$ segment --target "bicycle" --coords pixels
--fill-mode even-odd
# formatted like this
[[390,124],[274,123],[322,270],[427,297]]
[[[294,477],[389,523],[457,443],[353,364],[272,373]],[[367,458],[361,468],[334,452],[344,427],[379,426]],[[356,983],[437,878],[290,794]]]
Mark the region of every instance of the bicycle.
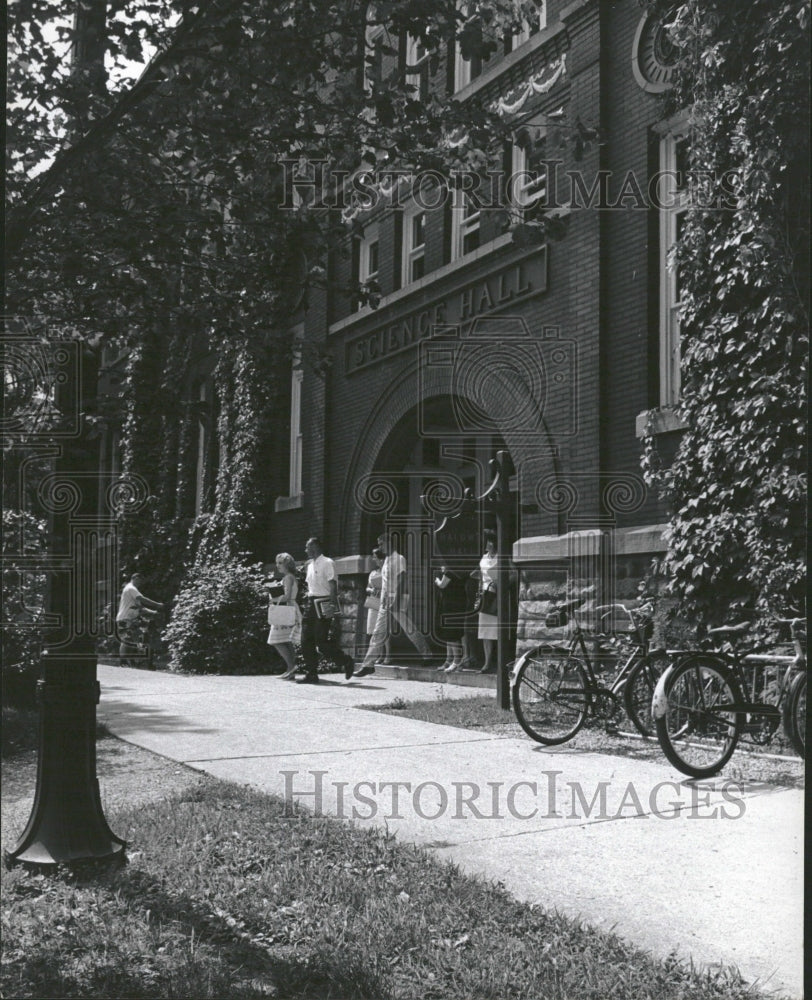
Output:
[[116,628],[120,638],[119,653],[119,665],[136,668],[155,669],[155,651],[154,647],[155,633],[153,624],[159,612],[142,607],[138,619],[116,623]]
[[710,777],[719,772],[730,759],[740,741],[764,747],[770,743],[781,724],[789,741],[803,759],[805,754],[806,706],[806,663],[805,634],[802,630],[803,618],[775,619],[778,624],[789,625],[795,654],[739,652],[730,644],[750,630],[748,622],[722,626],[709,631],[708,639],[722,641],[720,647],[705,651],[682,652],[660,679],[652,702],[658,739],[666,757],[681,772],[696,778]]
[[[653,692],[660,675],[667,667],[664,651],[649,649],[652,627],[650,603],[634,610],[618,604],[597,607],[590,613],[599,615],[603,624],[619,612],[624,615],[632,647],[628,657],[619,670],[610,686],[602,685],[595,674],[604,670],[604,664],[594,665],[581,624],[573,617],[571,638],[568,645],[540,644],[525,652],[516,662],[512,677],[512,704],[518,721],[524,731],[534,740],[548,746],[559,745],[572,739],[590,717],[604,720],[613,736],[617,731],[613,723],[621,707],[621,696],[627,714],[636,729],[646,738],[654,734],[650,710]],[[568,615],[583,603],[583,598],[562,604],[546,621],[549,628],[552,623],[567,624]],[[616,654],[602,646],[597,635],[597,656],[616,660]]]

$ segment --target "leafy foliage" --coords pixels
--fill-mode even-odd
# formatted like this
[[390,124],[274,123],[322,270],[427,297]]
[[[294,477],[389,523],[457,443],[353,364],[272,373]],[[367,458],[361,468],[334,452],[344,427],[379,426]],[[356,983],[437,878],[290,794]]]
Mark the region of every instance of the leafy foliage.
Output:
[[30,513],[7,507],[3,512],[3,555],[8,561],[2,571],[2,603],[4,624],[2,628],[2,686],[3,704],[31,708],[35,701],[36,682],[39,676],[39,657],[43,634],[41,619],[45,602],[46,576],[44,572],[27,572],[13,568],[14,555],[26,557],[43,557],[46,550],[45,523]]
[[676,7],[671,32],[683,53],[674,105],[691,108],[689,182],[695,196],[676,250],[681,286],[682,413],[688,425],[670,469],[658,469],[653,439],[649,438],[644,466],[650,478],[662,487],[672,506],[666,565],[684,614],[706,624],[747,606],[762,615],[801,607],[804,600],[806,459],[806,394],[809,300],[808,269],[809,217],[809,2],[691,2]]
[[[144,475],[153,493],[150,504],[124,522],[123,563],[147,569],[162,596],[174,592],[203,540],[202,560],[252,548],[255,527],[267,512],[267,499],[257,487],[277,442],[268,432],[275,421],[280,442],[285,430],[277,407],[286,401],[291,347],[288,331],[313,288],[324,286],[327,256],[349,234],[328,212],[284,209],[281,161],[309,157],[349,171],[364,162],[392,168],[466,168],[499,148],[510,127],[475,101],[463,105],[436,89],[420,102],[398,58],[397,39],[409,32],[420,38],[435,73],[451,39],[459,38],[468,55],[486,54],[498,38],[538,8],[527,0],[492,0],[463,14],[454,0],[396,0],[338,5],[328,0],[276,3],[265,0],[77,2],[75,21],[47,0],[26,0],[10,10],[8,234],[10,310],[106,347],[123,361],[125,407],[120,423],[124,471]],[[194,450],[201,416],[195,380],[213,373],[219,410],[210,414],[219,444],[219,473],[204,506],[209,516],[196,522]],[[304,364],[321,371],[323,346],[307,342],[297,345]],[[367,30],[383,28],[378,60],[364,49]],[[452,146],[444,139],[459,126],[470,138]]]
[[182,586],[176,600],[169,623],[163,635],[171,651],[170,668],[193,673],[244,674],[264,672],[267,658],[265,612],[267,605],[267,591],[262,583],[262,572],[260,566],[248,566],[234,560],[215,564],[200,564]]

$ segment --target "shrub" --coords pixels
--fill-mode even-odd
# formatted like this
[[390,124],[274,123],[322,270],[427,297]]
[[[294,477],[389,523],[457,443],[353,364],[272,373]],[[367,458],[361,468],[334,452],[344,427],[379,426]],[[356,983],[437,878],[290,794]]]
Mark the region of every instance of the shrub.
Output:
[[198,565],[179,591],[164,637],[170,652],[170,670],[195,673],[241,674],[267,672],[270,662],[266,640],[267,636],[266,611],[268,600],[260,565],[248,566],[235,560],[223,563]]
[[46,550],[46,526],[44,521],[25,511],[10,508],[3,510],[3,555],[7,561],[2,573],[2,603],[4,624],[2,628],[2,704],[28,709],[35,705],[36,684],[40,673],[40,653],[42,641],[42,630],[38,623],[44,611],[46,577],[44,572],[21,572],[13,567],[14,555],[44,557]]

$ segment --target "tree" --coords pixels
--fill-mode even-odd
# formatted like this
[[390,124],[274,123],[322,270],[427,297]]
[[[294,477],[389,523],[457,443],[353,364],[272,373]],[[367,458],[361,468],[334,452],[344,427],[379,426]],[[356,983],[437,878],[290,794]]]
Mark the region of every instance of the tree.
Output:
[[[145,549],[164,562],[163,575],[180,566],[193,514],[193,468],[178,454],[197,429],[197,403],[183,388],[201,355],[210,354],[220,407],[216,414],[221,462],[212,515],[201,534],[208,550],[231,555],[245,547],[268,499],[251,490],[274,404],[284,393],[266,377],[292,351],[286,330],[312,284],[324,283],[326,256],[347,233],[330,212],[284,209],[280,162],[302,156],[348,171],[364,162],[396,168],[466,168],[498,149],[511,128],[477,102],[461,104],[437,93],[419,101],[396,46],[409,33],[420,39],[433,67],[455,37],[469,55],[489,52],[536,4],[495,0],[464,13],[454,0],[381,0],[375,4],[326,0],[170,0],[79,0],[72,24],[47,0],[25,0],[11,8],[9,93],[11,106],[8,198],[9,308],[75,336],[118,346],[128,354],[122,427],[125,469],[147,475],[155,493],[152,504],[127,526],[124,557],[132,559]],[[368,32],[377,25],[385,30],[374,54],[366,46]],[[305,363],[318,361],[318,349],[305,344]],[[459,144],[446,142],[453,131],[468,137]]]
[[644,468],[663,489],[672,507],[665,564],[683,613],[692,621],[706,624],[747,606],[763,616],[803,606],[805,587],[806,397],[809,301],[809,2],[692,0],[675,8],[670,34],[683,53],[673,105],[690,109],[689,178],[693,201],[675,253],[682,289],[680,328],[682,359],[681,413],[688,424],[670,469],[658,468],[653,438],[647,441]]

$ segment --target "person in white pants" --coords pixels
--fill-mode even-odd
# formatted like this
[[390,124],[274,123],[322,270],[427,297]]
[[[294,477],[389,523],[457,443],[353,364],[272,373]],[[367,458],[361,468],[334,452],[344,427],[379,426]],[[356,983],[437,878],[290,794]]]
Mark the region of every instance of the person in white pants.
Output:
[[387,642],[391,634],[393,622],[397,622],[421,655],[424,663],[431,660],[432,652],[428,640],[415,626],[404,606],[403,598],[406,578],[406,560],[397,550],[394,538],[388,535],[381,535],[378,539],[378,545],[386,555],[381,570],[382,577],[381,604],[366,655],[361,666],[354,672],[353,677],[361,677],[374,673],[375,664],[385,652]]

